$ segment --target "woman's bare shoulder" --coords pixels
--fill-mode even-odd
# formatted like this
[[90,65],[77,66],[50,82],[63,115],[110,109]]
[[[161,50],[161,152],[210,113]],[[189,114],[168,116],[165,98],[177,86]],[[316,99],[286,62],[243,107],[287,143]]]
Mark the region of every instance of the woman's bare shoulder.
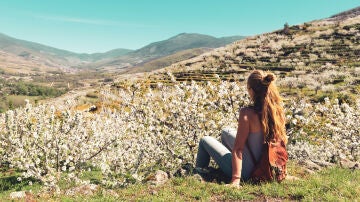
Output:
[[257,112],[251,107],[244,107],[240,109],[240,114],[253,115],[257,115]]
[[244,119],[246,116],[246,119],[248,122],[250,126],[250,132],[252,133],[256,132],[261,131],[260,118],[258,112],[251,107],[244,107],[240,109],[240,120],[243,116]]
[[247,117],[245,118],[249,120],[249,121],[253,123],[258,121],[259,119],[259,114],[256,110],[251,107],[244,107],[240,109],[240,118],[243,117]]

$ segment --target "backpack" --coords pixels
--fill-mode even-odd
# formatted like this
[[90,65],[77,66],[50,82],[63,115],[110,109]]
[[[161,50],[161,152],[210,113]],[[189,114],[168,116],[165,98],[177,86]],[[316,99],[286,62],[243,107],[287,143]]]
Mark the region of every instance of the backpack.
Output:
[[251,174],[250,179],[252,182],[257,183],[271,181],[275,181],[280,182],[285,179],[287,173],[286,168],[286,164],[288,160],[288,156],[285,145],[284,141],[280,140],[275,140],[270,141],[266,141],[262,146],[262,154],[260,160],[256,161],[254,154],[252,152],[248,142],[246,142],[255,166]]

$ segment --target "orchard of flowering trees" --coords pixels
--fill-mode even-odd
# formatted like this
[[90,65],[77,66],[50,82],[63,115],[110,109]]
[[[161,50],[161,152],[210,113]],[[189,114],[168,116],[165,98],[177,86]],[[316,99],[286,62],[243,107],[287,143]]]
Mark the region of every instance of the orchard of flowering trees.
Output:
[[[0,115],[0,164],[21,171],[23,179],[31,177],[51,187],[57,187],[60,179],[81,182],[80,177],[82,172],[95,169],[103,171],[103,183],[110,186],[122,186],[127,184],[129,178],[141,180],[150,173],[160,168],[171,174],[185,163],[193,163],[199,140],[204,134],[219,138],[220,130],[226,126],[236,127],[239,108],[250,103],[245,86],[236,82],[220,81],[216,82],[198,83],[193,82],[175,83],[171,86],[167,86],[160,83],[155,87],[151,87],[145,82],[138,82],[131,84],[124,84],[119,89],[103,88],[100,94],[102,106],[96,113],[75,111],[76,100],[68,100],[60,106],[45,105],[33,106],[29,103],[23,108],[8,111]],[[304,99],[300,100],[288,99],[285,103],[287,119],[287,129],[290,141],[288,147],[290,157],[294,159],[311,159],[329,161],[335,157],[358,161],[360,156],[359,118],[360,114],[360,100],[354,101],[355,105],[350,106],[345,103],[340,104],[335,100],[326,99],[320,103],[311,103]]]

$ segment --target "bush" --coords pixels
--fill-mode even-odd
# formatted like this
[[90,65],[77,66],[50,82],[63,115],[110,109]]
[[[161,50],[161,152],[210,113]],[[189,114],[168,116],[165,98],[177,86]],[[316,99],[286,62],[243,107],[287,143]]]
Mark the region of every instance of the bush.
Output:
[[60,90],[55,88],[37,85],[29,83],[22,82],[18,82],[11,87],[11,94],[20,95],[38,96],[49,97],[55,97],[65,93],[65,90]]

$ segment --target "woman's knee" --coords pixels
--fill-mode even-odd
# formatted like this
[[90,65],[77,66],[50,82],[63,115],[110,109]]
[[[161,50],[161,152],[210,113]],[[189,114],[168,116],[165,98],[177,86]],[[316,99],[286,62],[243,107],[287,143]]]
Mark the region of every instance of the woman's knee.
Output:
[[199,143],[199,147],[203,147],[205,148],[212,147],[218,143],[218,139],[217,141],[214,137],[210,136],[205,136],[201,138]]
[[200,144],[203,144],[208,142],[212,140],[214,138],[210,136],[203,136],[200,140]]
[[224,142],[225,142],[226,139],[230,139],[229,138],[234,136],[235,138],[236,134],[236,130],[232,128],[224,128],[223,130],[222,128],[221,135],[221,141]]

